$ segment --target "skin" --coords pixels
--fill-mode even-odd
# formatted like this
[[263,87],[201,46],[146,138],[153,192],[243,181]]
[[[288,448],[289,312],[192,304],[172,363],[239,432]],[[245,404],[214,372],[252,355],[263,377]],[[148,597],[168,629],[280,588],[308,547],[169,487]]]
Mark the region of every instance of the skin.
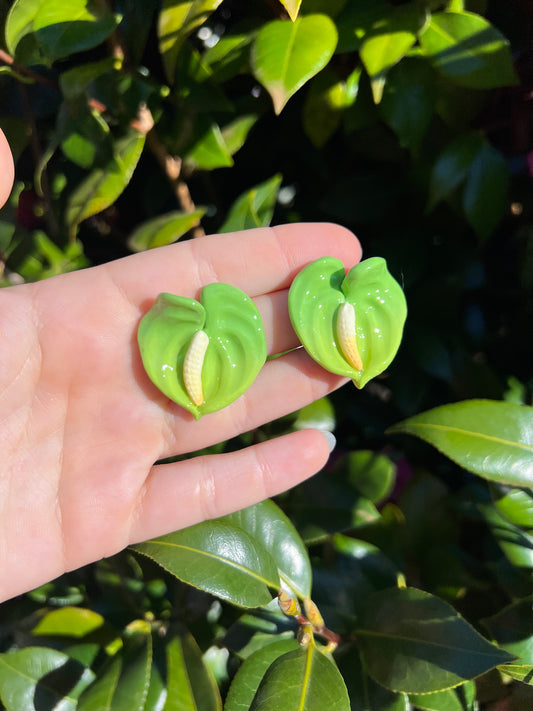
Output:
[[[325,254],[340,258],[349,270],[361,258],[360,245],[351,232],[332,224],[297,224],[204,238],[160,248],[103,265],[39,282],[0,290],[0,445],[2,453],[0,468],[0,601],[25,592],[66,572],[115,553],[131,544],[243,508],[292,487],[323,467],[330,452],[324,435],[308,429],[228,454],[203,456],[173,464],[153,465],[159,459],[194,451],[235,436],[314,401],[345,382],[313,362],[302,349],[268,363],[249,390],[228,408],[195,421],[191,415],[161,394],[145,375],[136,343],[137,324],[161,291],[197,298],[203,285],[218,280],[236,285],[254,299],[264,321],[269,354],[297,346],[287,310],[288,286],[301,267]],[[13,178],[13,162],[3,133],[0,137],[0,195],[7,199]]]

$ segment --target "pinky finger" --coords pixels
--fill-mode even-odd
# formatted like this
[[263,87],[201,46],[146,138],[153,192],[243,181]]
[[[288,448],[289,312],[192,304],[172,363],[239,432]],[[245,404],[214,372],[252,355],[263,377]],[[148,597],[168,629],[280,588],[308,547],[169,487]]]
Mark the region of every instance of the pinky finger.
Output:
[[129,543],[144,541],[210,519],[216,518],[252,505],[292,487],[311,476],[323,467],[329,457],[329,442],[323,434],[315,430],[303,430],[268,441],[236,452],[198,457],[188,461],[154,466],[147,479],[139,500],[131,526]]

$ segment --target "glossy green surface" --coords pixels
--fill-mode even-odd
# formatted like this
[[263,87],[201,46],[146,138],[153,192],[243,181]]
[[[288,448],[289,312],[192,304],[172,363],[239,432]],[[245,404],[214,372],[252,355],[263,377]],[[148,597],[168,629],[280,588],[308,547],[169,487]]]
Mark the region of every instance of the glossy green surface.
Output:
[[[200,301],[166,293],[160,294],[151,309],[141,320],[138,332],[138,342],[144,367],[152,382],[168,397],[188,410],[198,419],[203,415],[224,408],[236,399],[250,386],[266,360],[266,344],[261,317],[253,301],[237,287],[215,282],[203,288]],[[193,403],[185,388],[183,380],[183,361],[193,337],[198,330],[206,331],[209,340],[202,371],[202,383],[204,395],[204,403],[198,407]]]
[[[300,340],[310,355],[328,371],[351,378],[357,387],[361,388],[370,380],[384,371],[394,358],[400,344],[407,312],[406,301],[401,287],[388,271],[385,260],[379,257],[370,258],[357,265],[346,275],[342,262],[332,257],[324,257],[308,265],[295,278],[289,291],[289,313],[294,328]],[[357,370],[346,360],[340,349],[336,332],[336,322],[338,309],[347,300],[355,309],[357,346],[363,362],[363,370]]]

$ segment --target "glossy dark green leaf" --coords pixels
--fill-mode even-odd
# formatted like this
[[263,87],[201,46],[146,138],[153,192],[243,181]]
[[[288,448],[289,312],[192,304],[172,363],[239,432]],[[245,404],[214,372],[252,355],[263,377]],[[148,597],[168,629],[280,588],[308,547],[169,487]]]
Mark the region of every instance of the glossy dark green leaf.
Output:
[[262,545],[241,528],[222,520],[214,520],[205,522],[147,542],[133,546],[134,550],[149,557],[181,580],[235,604],[247,607],[257,607],[269,603],[280,586],[279,575],[275,561]]
[[531,486],[533,478],[533,408],[510,403],[486,400],[469,400],[442,406],[410,418],[390,428],[388,432],[412,434],[426,441],[464,468],[482,477],[499,483],[520,486]]
[[344,645],[339,654],[338,663],[339,669],[345,681],[350,699],[351,711],[412,711],[407,695],[393,692],[376,683],[364,670],[356,644]]
[[252,66],[255,77],[267,90],[271,96],[276,114],[280,113],[290,98],[312,77],[325,67],[333,55],[337,42],[337,33],[334,23],[325,15],[308,15],[295,20],[295,22],[275,20],[263,26],[257,35],[252,48]]
[[250,707],[250,711],[309,711],[350,711],[350,703],[344,681],[334,662],[318,650],[313,644],[278,657],[269,667],[261,682]]
[[119,19],[113,15],[107,4],[91,2],[90,0],[65,0],[59,3],[54,0],[17,0],[11,7],[6,23],[6,42],[10,53],[15,55],[18,60],[24,63],[42,63],[49,64],[68,55],[90,49],[100,44],[114,31]]
[[507,193],[509,181],[509,172],[506,161],[501,153],[487,143],[483,143],[470,166],[468,176],[463,194],[463,208],[468,221],[481,238],[486,238],[491,234],[503,218],[507,208]]
[[302,598],[310,597],[312,580],[311,567],[306,547],[295,528],[289,519],[275,503],[268,499],[260,503],[224,517],[222,520],[241,529],[251,536],[255,541],[259,541],[276,563],[280,577],[290,588]]
[[361,613],[356,633],[367,672],[379,683],[391,690],[408,693],[430,693],[451,688],[476,677],[499,665],[511,662],[513,656],[491,644],[477,632],[446,602],[428,593],[412,588],[397,588],[377,592],[368,600]]
[[465,182],[477,153],[478,153],[483,145],[483,138],[476,132],[469,132],[459,136],[458,138],[445,148],[438,158],[433,168],[430,180],[429,197],[429,208],[434,207],[439,202],[449,196],[461,183]]
[[80,697],[76,711],[93,711],[96,709],[103,711],[114,711],[113,702],[115,691],[117,687],[123,665],[122,654],[118,653],[112,658],[108,662],[99,672],[96,678]]
[[192,31],[204,23],[209,16],[218,6],[222,0],[164,0],[158,19],[158,28],[159,46],[168,80],[173,83],[177,57],[182,44]]
[[66,221],[71,238],[75,235],[78,225],[84,220],[100,212],[113,204],[128,184],[140,158],[144,146],[145,136],[133,131],[116,142],[113,159],[104,167],[93,170],[72,193],[69,198],[66,213]]
[[517,83],[513,67],[512,57],[508,41],[490,22],[478,15],[468,12],[442,12],[433,14],[430,23],[420,38],[422,49],[431,60],[436,69],[449,79],[460,85],[476,89],[487,89]]
[[201,651],[193,637],[189,633],[174,637],[166,644],[167,672],[167,699],[164,707],[165,711],[221,711],[222,705],[217,685],[211,674],[203,662]]
[[76,711],[78,697],[94,678],[94,673],[62,652],[43,647],[28,647],[10,653],[0,654],[0,699],[7,711],[39,711],[43,708],[55,708],[60,704],[63,711]]
[[133,231],[128,239],[128,246],[132,251],[139,252],[173,243],[189,231],[192,227],[196,225],[205,213],[205,208],[198,208],[192,212],[177,211],[160,215],[142,223]]
[[398,136],[401,145],[414,150],[418,149],[425,136],[434,113],[436,94],[435,73],[424,59],[406,57],[388,73],[380,108],[381,114],[385,120]]
[[153,643],[150,625],[142,619],[129,624],[127,629],[128,635],[125,640],[124,649],[122,655],[122,665],[121,672],[114,690],[112,703],[111,707],[112,711],[145,711],[145,705],[150,686],[150,679],[152,674],[153,652]]
[[239,669],[233,680],[228,693],[224,707],[224,711],[249,711],[258,688],[269,667],[280,657],[292,651],[298,651],[299,646],[293,636],[292,639],[283,640],[272,643],[255,652],[249,657],[245,661]]
[[533,595],[513,603],[494,615],[483,620],[483,624],[488,631],[492,639],[502,648],[517,657],[512,666],[522,666],[533,667]]
[[366,34],[370,32],[374,26],[386,21],[387,15],[391,9],[385,0],[359,0],[355,3],[348,0],[340,10],[335,19],[339,34],[337,52],[342,53],[359,50]]
[[269,226],[273,213],[282,178],[281,174],[276,174],[266,181],[250,189],[238,197],[231,207],[224,222],[218,231],[224,233],[258,227]]

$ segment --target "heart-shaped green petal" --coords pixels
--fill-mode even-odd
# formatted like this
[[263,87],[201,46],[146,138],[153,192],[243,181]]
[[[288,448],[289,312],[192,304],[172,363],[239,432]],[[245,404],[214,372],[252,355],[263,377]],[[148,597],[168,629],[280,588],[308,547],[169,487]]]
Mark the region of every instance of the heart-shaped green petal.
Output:
[[295,278],[289,291],[289,311],[292,324],[301,342],[310,355],[328,371],[351,378],[357,387],[361,388],[370,380],[384,371],[393,359],[400,345],[407,312],[406,301],[401,287],[388,271],[385,260],[379,257],[370,258],[353,267],[346,276],[343,263],[332,257],[324,257],[308,265]]
[[[160,294],[151,309],[141,320],[138,332],[138,342],[144,367],[152,382],[168,397],[188,410],[198,419],[203,415],[224,408],[239,397],[253,382],[266,360],[266,344],[261,317],[253,301],[238,288],[225,284],[215,283],[203,288],[200,301],[166,293]],[[192,364],[193,374],[188,376],[202,378],[198,384],[202,395],[200,403],[193,401],[189,382],[184,374],[184,363],[189,352],[189,360],[195,360],[195,353],[190,354],[191,344],[200,331],[208,336],[207,346],[200,349],[200,361]]]

